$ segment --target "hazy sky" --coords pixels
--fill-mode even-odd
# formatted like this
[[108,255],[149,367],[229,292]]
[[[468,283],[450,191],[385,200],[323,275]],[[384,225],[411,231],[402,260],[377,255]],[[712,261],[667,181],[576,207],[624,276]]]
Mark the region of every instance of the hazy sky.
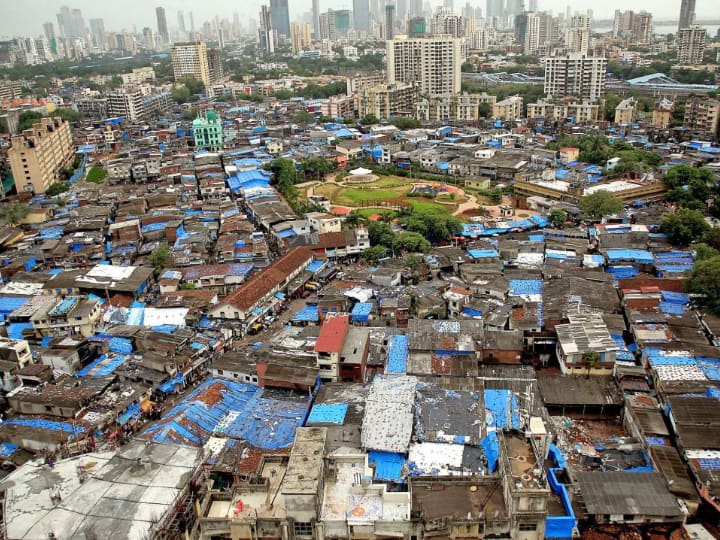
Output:
[[[55,15],[61,6],[66,4],[72,8],[80,8],[86,21],[98,17],[104,18],[106,29],[111,31],[124,29],[131,30],[134,24],[141,30],[145,25],[156,29],[155,6],[160,5],[165,6],[169,27],[174,28],[177,23],[177,10],[193,11],[196,29],[205,21],[217,15],[231,19],[234,12],[239,12],[242,21],[249,17],[257,19],[260,5],[270,0],[160,0],[156,1],[142,0],[68,0],[0,0],[0,36],[34,36],[42,34],[42,23],[52,21],[57,26]],[[680,0],[643,0],[599,2],[595,0],[538,0],[539,9],[564,12],[567,4],[571,4],[574,10],[594,9],[596,18],[611,18],[615,8],[652,11],[656,18],[676,18],[679,12]],[[717,0],[697,0],[697,18],[717,18],[720,14],[717,8]],[[320,0],[321,11],[330,8],[337,9],[352,8],[352,0]],[[289,0],[291,17],[311,9],[311,0]],[[485,10],[486,0],[473,0],[469,3]],[[455,0],[456,11],[465,4],[467,0]],[[440,0],[432,0],[431,5],[441,4]],[[185,19],[189,29],[189,18],[186,12]]]

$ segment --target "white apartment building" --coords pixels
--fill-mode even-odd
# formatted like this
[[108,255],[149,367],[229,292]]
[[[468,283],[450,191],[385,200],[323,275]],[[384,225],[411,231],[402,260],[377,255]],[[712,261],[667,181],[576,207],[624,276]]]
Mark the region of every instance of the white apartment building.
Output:
[[142,90],[138,87],[129,87],[125,88],[121,88],[108,94],[108,113],[113,117],[122,117],[131,122],[135,122],[145,114],[144,96]]
[[569,53],[586,53],[589,47],[590,25],[590,18],[586,15],[576,15],[571,18],[570,25],[566,33],[565,43]]
[[696,25],[686,28],[680,29],[677,34],[677,49],[678,63],[685,65],[697,65],[703,63],[703,57],[705,49],[707,33],[706,29]]
[[400,36],[388,42],[387,55],[388,83],[400,82],[413,84],[417,86],[421,94],[430,96],[460,93],[461,85],[461,39],[444,36],[425,38],[408,38],[404,36]]
[[562,98],[568,96],[574,96],[583,101],[596,102],[603,96],[605,88],[605,77],[607,62],[605,57],[592,57],[581,54],[569,54],[571,55],[549,57],[545,59],[545,70],[544,91],[547,96],[553,98]]

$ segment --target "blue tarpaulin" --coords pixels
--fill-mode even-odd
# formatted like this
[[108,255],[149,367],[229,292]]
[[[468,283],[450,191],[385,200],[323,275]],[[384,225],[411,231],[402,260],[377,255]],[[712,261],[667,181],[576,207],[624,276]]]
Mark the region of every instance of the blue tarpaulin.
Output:
[[344,403],[338,404],[318,404],[313,407],[307,421],[307,425],[316,424],[328,424],[343,425],[348,408],[348,404]]
[[404,481],[401,474],[405,461],[403,455],[396,453],[372,450],[368,451],[368,465],[374,466],[374,478],[383,481],[391,481],[399,483]]
[[353,308],[351,312],[351,320],[354,322],[359,322],[363,323],[369,321],[369,316],[373,307],[373,303],[366,303],[358,302]]
[[407,369],[408,344],[408,340],[407,336],[401,335],[395,335],[390,338],[388,349],[388,358],[386,370],[386,373],[401,374],[405,374]]

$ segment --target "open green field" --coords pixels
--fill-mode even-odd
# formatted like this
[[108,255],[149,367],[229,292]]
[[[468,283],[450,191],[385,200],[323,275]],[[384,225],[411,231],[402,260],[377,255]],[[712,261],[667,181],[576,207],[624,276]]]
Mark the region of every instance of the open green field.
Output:
[[[374,182],[366,184],[344,185],[329,183],[318,185],[313,189],[315,194],[324,196],[334,204],[356,208],[366,203],[395,200],[404,202],[417,209],[430,209],[450,213],[454,212],[460,204],[466,201],[467,197],[461,194],[451,195],[447,193],[440,193],[436,199],[409,196],[413,186],[411,181],[399,177],[385,176]],[[378,211],[365,208],[370,216]]]

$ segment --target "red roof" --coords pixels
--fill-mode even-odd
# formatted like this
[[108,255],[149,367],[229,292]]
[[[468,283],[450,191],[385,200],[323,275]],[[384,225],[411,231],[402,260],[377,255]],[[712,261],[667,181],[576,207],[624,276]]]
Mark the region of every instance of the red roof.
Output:
[[320,353],[340,353],[343,347],[349,328],[349,315],[344,315],[326,319],[321,328],[314,350]]

